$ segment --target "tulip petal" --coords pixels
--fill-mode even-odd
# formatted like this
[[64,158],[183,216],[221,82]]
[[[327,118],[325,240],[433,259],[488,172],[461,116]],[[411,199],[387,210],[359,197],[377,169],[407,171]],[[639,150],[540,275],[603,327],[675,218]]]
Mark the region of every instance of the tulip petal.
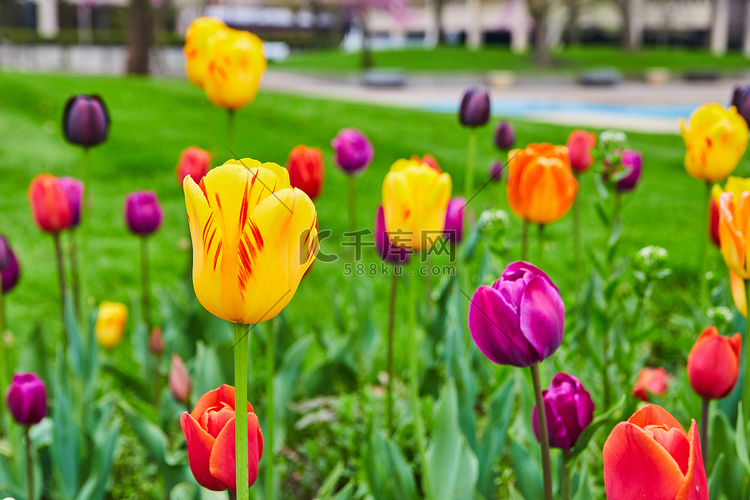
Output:
[[690,445],[690,452],[688,470],[682,487],[677,494],[675,500],[709,500],[709,494],[706,474],[702,456],[699,434],[695,420],[692,420],[688,438]]
[[628,422],[621,422],[614,429],[604,444],[603,453],[605,491],[608,500],[627,500],[638,499],[661,500],[674,500],[685,479],[677,463],[667,451],[641,428]]
[[645,406],[634,413],[628,420],[628,422],[637,426],[643,428],[649,425],[658,425],[665,426],[667,429],[676,428],[684,432],[684,430],[680,423],[666,410],[658,405],[651,404]]
[[[231,418],[216,438],[210,458],[210,470],[212,475],[226,484],[230,491],[236,492],[236,438],[235,419]],[[249,487],[253,485],[257,479],[259,462],[263,452],[263,443],[257,416],[253,413],[248,413],[248,455]]]
[[[198,419],[202,415],[210,408],[215,408],[219,409],[226,405],[231,409],[235,409],[234,401],[235,399],[235,390],[233,386],[224,384],[218,388],[208,392],[199,398],[191,414],[194,419]],[[247,412],[254,412],[252,405],[248,401],[247,406]]]
[[730,282],[733,300],[738,311],[742,316],[747,318],[747,304],[745,283],[743,279],[738,276],[737,274],[730,270]]
[[526,287],[519,306],[520,330],[528,342],[538,354],[537,361],[544,359],[554,353],[561,344],[563,339],[564,325],[564,304],[556,288],[542,276],[537,276],[532,279]]
[[187,412],[183,412],[180,421],[181,426],[186,438],[188,451],[188,457],[190,468],[196,480],[201,486],[214,491],[222,491],[227,489],[226,484],[212,475],[209,464],[213,448],[215,444],[215,439],[202,429],[196,420]]

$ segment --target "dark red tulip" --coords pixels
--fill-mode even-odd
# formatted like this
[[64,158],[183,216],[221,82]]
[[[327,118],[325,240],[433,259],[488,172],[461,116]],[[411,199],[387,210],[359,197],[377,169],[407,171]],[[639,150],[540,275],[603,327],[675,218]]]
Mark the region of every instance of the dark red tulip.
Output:
[[472,127],[483,126],[487,124],[490,114],[490,100],[489,95],[485,90],[478,88],[471,88],[464,93],[460,106],[459,115],[460,122],[463,126]]
[[735,106],[738,112],[750,126],[750,85],[739,86],[738,84],[734,89],[731,105]]
[[496,129],[494,137],[495,145],[502,150],[508,150],[514,147],[515,139],[515,133],[511,123],[504,121],[499,123]]
[[63,129],[66,139],[73,144],[89,147],[97,145],[106,139],[108,132],[110,120],[105,104],[98,95],[77,95],[70,98],[66,104],[63,117]]

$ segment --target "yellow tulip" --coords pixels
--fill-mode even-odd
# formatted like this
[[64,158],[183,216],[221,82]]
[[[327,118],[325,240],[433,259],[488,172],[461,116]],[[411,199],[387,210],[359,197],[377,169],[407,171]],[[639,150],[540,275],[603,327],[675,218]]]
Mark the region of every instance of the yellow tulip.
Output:
[[253,101],[258,91],[263,74],[268,66],[263,51],[262,40],[252,33],[227,28],[216,33],[213,39],[206,77],[204,81],[204,90],[209,100],[215,105],[230,110],[240,109]]
[[393,244],[399,247],[412,249],[416,251],[429,248],[441,237],[444,228],[447,205],[451,195],[452,184],[449,174],[440,172],[419,160],[402,160],[395,161],[384,180],[382,192],[382,201],[385,219],[385,225]]
[[186,73],[190,82],[197,87],[203,89],[212,52],[212,45],[218,32],[229,29],[222,21],[217,18],[209,17],[198,17],[189,26],[185,36],[185,43],[183,50],[186,60]]
[[746,288],[744,280],[734,273],[730,271],[730,281],[732,296],[738,310],[743,317],[747,318]]
[[725,184],[724,190],[717,193],[716,186],[712,189],[712,197],[720,197],[721,192],[730,192],[734,194],[733,198],[736,204],[742,192],[750,191],[750,178],[745,178],[733,176],[729,176]]
[[687,125],[684,119],[679,119],[683,138],[687,148],[684,160],[685,167],[689,175],[699,180],[714,182],[726,177],[735,169],[747,146],[749,133],[747,124],[733,105],[727,108],[715,103],[703,105],[693,112]]
[[291,187],[286,169],[274,163],[262,163],[251,159],[231,160],[209,172],[198,185],[187,175],[183,182],[193,248],[193,282],[197,297],[203,306],[214,315],[232,322],[250,324],[272,319],[290,302],[302,278],[315,259],[318,249],[317,213],[314,204],[303,191]]
[[128,310],[125,304],[114,302],[103,301],[100,305],[95,326],[95,333],[98,343],[105,348],[113,348],[119,344],[122,339],[128,315]]

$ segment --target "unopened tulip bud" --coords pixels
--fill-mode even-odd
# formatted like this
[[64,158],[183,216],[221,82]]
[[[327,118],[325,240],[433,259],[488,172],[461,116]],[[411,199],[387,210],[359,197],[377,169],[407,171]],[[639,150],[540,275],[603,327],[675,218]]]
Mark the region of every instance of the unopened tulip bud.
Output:
[[466,200],[462,197],[455,197],[450,199],[447,206],[444,233],[445,237],[452,243],[457,244],[462,241],[464,232],[465,214]]
[[731,105],[735,107],[738,113],[743,117],[746,122],[750,125],[750,85],[739,86],[738,84],[734,89]]
[[68,195],[60,180],[51,174],[45,173],[34,178],[29,186],[28,197],[34,222],[41,230],[50,233],[58,233],[72,226],[73,216]]
[[485,90],[478,88],[471,88],[464,93],[460,106],[459,115],[460,122],[463,126],[472,127],[483,126],[487,124],[490,114],[490,100],[489,95]]
[[171,361],[171,366],[168,378],[168,380],[170,391],[174,399],[179,402],[184,404],[188,402],[190,396],[191,386],[191,381],[187,369],[179,355],[173,353]]
[[508,150],[514,147],[515,141],[515,133],[511,123],[504,121],[499,123],[495,131],[494,140],[496,147],[502,150]]
[[63,120],[64,135],[69,142],[86,147],[94,146],[104,141],[107,137],[109,125],[109,116],[104,103],[99,96],[76,95],[70,98],[67,102],[64,113]]
[[200,183],[201,179],[207,174],[211,167],[211,156],[209,152],[197,147],[192,146],[187,148],[181,153],[176,170],[176,174],[178,182],[182,187],[184,178],[189,174],[195,183]]
[[332,146],[335,151],[335,162],[341,170],[350,175],[355,175],[366,169],[372,160],[374,153],[372,145],[366,136],[358,130],[349,128],[341,130],[332,142]]
[[[548,389],[544,390],[542,394],[545,407],[545,411],[549,432],[549,443],[551,447],[567,450],[572,448],[585,428],[592,422],[595,406],[589,393],[577,378],[565,373],[558,373],[553,378]],[[532,424],[535,435],[539,441],[539,430],[536,404],[533,406]]]
[[163,212],[155,192],[149,191],[140,191],[129,194],[126,199],[125,208],[125,220],[130,231],[138,235],[145,236],[151,234],[160,228],[163,218]]
[[11,256],[11,250],[9,245],[5,236],[0,235],[0,271],[6,269],[10,263]]
[[34,373],[16,373],[6,394],[6,404],[9,411],[18,424],[27,426],[39,423],[45,417],[47,410],[47,405],[45,385],[43,381]]
[[81,218],[81,211],[83,203],[84,185],[80,180],[69,177],[63,177],[59,179],[65,191],[69,201],[72,219],[71,227],[76,227],[80,224]]
[[635,384],[632,390],[633,396],[646,402],[650,402],[650,394],[660,396],[666,393],[669,380],[669,375],[664,368],[652,368],[644,367],[639,373]]
[[103,301],[99,307],[97,318],[95,325],[95,333],[97,340],[102,347],[107,348],[113,348],[119,344],[123,337],[128,315],[128,310],[125,304],[114,302]]
[[568,153],[571,167],[574,172],[582,173],[590,168],[594,161],[591,152],[596,145],[597,138],[596,134],[581,130],[573,130],[569,136],[566,145],[568,149]]
[[690,384],[693,389],[699,396],[709,399],[723,399],[733,390],[738,380],[742,338],[740,334],[736,333],[731,337],[725,337],[720,335],[715,327],[711,326],[706,328],[700,335],[690,352],[687,362],[687,371]]
[[149,339],[148,347],[150,352],[156,355],[159,355],[163,353],[165,346],[164,340],[162,334],[161,328],[154,328]]
[[720,186],[715,185],[712,190],[712,194],[709,201],[708,214],[708,219],[709,236],[710,240],[717,248],[721,248],[719,230],[720,221],[719,200],[721,193],[723,192]]
[[625,150],[622,155],[620,162],[625,171],[628,172],[625,176],[617,181],[617,191],[622,192],[628,192],[633,190],[637,185],[641,177],[643,162],[642,156],[640,152],[631,150]]
[[16,255],[8,245],[6,255],[7,259],[7,263],[4,268],[0,268],[0,283],[2,287],[2,293],[5,294],[14,289],[20,277],[20,267]]
[[490,166],[489,173],[491,181],[496,182],[500,182],[502,179],[505,166],[502,162],[498,161],[493,161]]
[[286,167],[289,174],[290,184],[294,187],[302,190],[313,200],[319,195],[322,190],[324,181],[324,162],[322,151],[318,148],[309,147],[304,145],[297,145],[290,153],[288,157]]

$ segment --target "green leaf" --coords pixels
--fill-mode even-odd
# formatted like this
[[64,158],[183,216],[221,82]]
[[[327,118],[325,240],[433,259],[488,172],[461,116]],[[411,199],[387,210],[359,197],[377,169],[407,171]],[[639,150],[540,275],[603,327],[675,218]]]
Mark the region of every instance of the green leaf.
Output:
[[368,485],[374,498],[380,500],[416,500],[418,497],[412,472],[397,446],[387,438],[382,430],[374,426],[363,458]]
[[[221,386],[226,380],[221,369],[222,362],[213,346],[207,345],[202,341],[198,341],[196,345],[196,355],[193,366],[193,388],[192,393],[199,396],[204,394]],[[231,358],[231,354],[227,354],[224,362],[226,362]],[[198,399],[191,397],[192,402]]]
[[718,500],[721,485],[723,477],[724,453],[720,453],[714,462],[714,466],[708,479],[709,500]]
[[750,458],[748,455],[748,449],[745,434],[746,432],[745,423],[742,416],[743,415],[742,400],[738,404],[738,414],[735,439],[736,449],[738,458],[745,470],[746,474],[750,475]]
[[69,389],[67,385],[68,375],[65,369],[65,359],[62,348],[58,345],[56,368],[56,375],[53,382],[54,407],[52,417],[53,421],[54,437],[52,452],[58,483],[62,493],[67,498],[75,498],[78,490],[79,455],[80,445],[80,438],[74,418],[73,406]]
[[64,315],[65,331],[68,342],[68,354],[71,366],[75,375],[80,378],[83,373],[83,357],[80,333],[77,321],[71,294],[66,291],[64,298]]
[[484,431],[477,444],[476,448],[479,465],[478,490],[486,498],[492,498],[496,487],[494,483],[495,479],[495,473],[493,469],[493,464],[496,459],[502,456],[505,444],[507,431],[512,415],[515,385],[513,379],[509,378],[503,385],[496,390],[490,401],[488,419]]
[[316,494],[315,499],[318,500],[327,500],[334,494],[336,487],[345,470],[344,462],[339,461],[334,468],[328,475]]
[[442,388],[439,399],[434,409],[433,427],[430,442],[426,454],[426,462],[431,498],[435,500],[449,500],[457,498],[473,498],[478,476],[478,461],[461,432],[458,421],[458,404],[455,383],[451,378]]
[[312,335],[306,335],[293,344],[285,353],[281,364],[274,378],[275,431],[274,436],[274,449],[278,450],[284,445],[289,417],[289,406],[295,394],[295,390],[299,384],[301,373],[301,367],[304,357],[313,341]]
[[511,458],[516,478],[516,484],[523,497],[528,500],[538,500],[544,498],[544,489],[538,457],[540,456],[539,447],[536,447],[537,452],[536,457],[529,456],[529,451],[518,443],[515,439],[511,439]]

